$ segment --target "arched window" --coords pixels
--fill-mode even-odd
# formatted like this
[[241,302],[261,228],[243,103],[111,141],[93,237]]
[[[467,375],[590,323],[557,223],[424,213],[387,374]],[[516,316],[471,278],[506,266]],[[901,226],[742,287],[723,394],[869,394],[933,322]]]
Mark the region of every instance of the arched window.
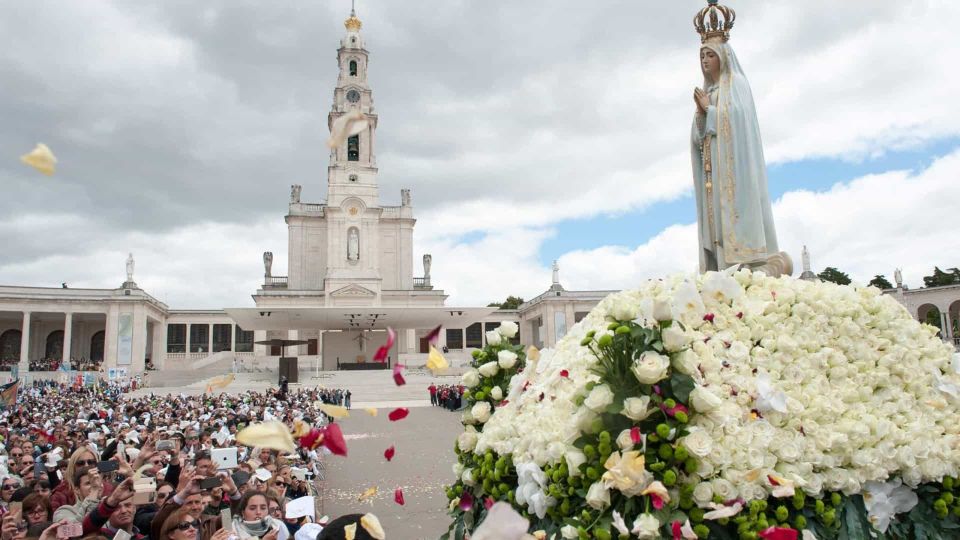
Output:
[[348,157],[348,161],[359,161],[360,150],[359,139],[359,135],[355,135],[350,137],[349,136],[347,148]]
[[45,352],[44,358],[60,360],[63,356],[64,334],[64,330],[57,330],[47,334]]
[[21,338],[22,334],[20,330],[11,329],[4,332],[0,336],[0,364],[5,365],[10,365],[18,363],[20,356]]
[[350,76],[356,77],[358,74],[358,65],[356,61],[355,60],[351,60],[349,64],[349,72]]
[[104,355],[105,331],[98,331],[91,337],[90,344],[90,361],[99,363],[103,361]]

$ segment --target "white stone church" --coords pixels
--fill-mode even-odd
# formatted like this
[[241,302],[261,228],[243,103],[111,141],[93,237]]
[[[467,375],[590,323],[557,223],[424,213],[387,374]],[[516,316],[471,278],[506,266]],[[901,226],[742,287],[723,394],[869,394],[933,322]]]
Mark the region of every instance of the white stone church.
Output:
[[[506,319],[520,324],[520,344],[551,347],[611,291],[568,291],[561,285],[556,264],[550,289],[513,310],[477,307],[449,307],[430,273],[431,255],[416,253],[412,240],[415,223],[413,199],[408,189],[399,193],[399,205],[384,204],[379,191],[375,141],[379,122],[368,80],[369,56],[361,32],[362,22],[351,13],[338,52],[338,74],[327,124],[356,108],[368,119],[368,128],[331,151],[325,202],[309,203],[300,200],[301,185],[292,186],[285,220],[288,226],[288,276],[272,275],[273,253],[264,252],[264,281],[252,297],[256,307],[213,310],[172,309],[135,284],[133,259],[128,260],[126,281],[116,289],[88,289],[0,286],[0,368],[42,377],[61,366],[76,370],[134,374],[149,368],[170,370],[233,365],[276,367],[281,356],[299,358],[301,368],[330,370],[384,368],[398,361],[412,366],[424,363],[428,349],[426,336],[436,325],[443,325],[438,344],[454,364],[467,361],[470,350],[484,346],[484,334]],[[954,338],[951,329],[960,316],[960,285],[943,291],[942,299],[929,289],[909,290],[899,285],[892,293],[919,317],[936,305],[941,310],[947,339]],[[386,364],[372,363],[373,353],[387,340],[387,327],[397,331],[397,341]]]

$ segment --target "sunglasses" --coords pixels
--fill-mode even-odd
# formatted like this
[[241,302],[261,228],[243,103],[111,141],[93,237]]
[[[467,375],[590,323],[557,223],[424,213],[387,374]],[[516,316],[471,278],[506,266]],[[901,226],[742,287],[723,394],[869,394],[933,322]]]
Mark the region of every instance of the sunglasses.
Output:
[[98,461],[94,459],[90,460],[77,460],[76,465],[81,467],[86,466],[94,466],[98,464]]
[[17,489],[17,485],[15,484],[4,484],[1,489],[5,491],[11,491]]
[[177,525],[176,528],[181,531],[186,531],[192,529],[196,530],[198,526],[198,523],[195,519],[190,521],[182,522]]

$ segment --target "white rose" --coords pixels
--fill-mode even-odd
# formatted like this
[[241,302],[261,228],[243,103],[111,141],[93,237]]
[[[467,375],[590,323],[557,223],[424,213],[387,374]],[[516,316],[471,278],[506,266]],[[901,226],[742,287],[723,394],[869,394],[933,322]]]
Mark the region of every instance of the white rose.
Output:
[[670,303],[662,299],[655,299],[653,306],[653,318],[660,322],[672,320],[672,311]]
[[654,384],[666,378],[670,366],[670,362],[669,358],[653,351],[645,351],[631,368],[637,380],[643,384]]
[[694,430],[680,441],[690,454],[700,458],[705,458],[710,454],[713,448],[713,441],[708,433],[703,430]]
[[458,447],[462,452],[472,452],[476,445],[478,438],[476,431],[472,429],[469,429],[460,434],[457,441]]
[[699,379],[701,376],[699,369],[701,358],[697,353],[690,349],[686,349],[672,356],[672,365],[679,372]]
[[503,396],[503,392],[500,386],[496,386],[491,389],[490,397],[496,401],[502,400]]
[[473,468],[468,468],[463,471],[461,478],[464,484],[473,487],[476,483],[473,474]]
[[608,489],[604,486],[603,482],[599,481],[592,484],[589,488],[586,497],[586,501],[588,505],[597,510],[602,510],[610,505],[610,494]]
[[486,331],[486,336],[487,344],[491,346],[497,346],[501,344],[502,337],[500,333],[496,330]]
[[709,390],[699,385],[690,393],[690,403],[696,411],[706,413],[714,410],[722,404],[722,400]]
[[700,482],[695,488],[692,496],[695,503],[700,507],[706,507],[708,503],[712,502],[713,496],[713,489],[710,482]]
[[499,366],[503,369],[510,369],[516,364],[518,357],[513,351],[503,350],[498,352],[498,362]]
[[501,336],[507,339],[511,339],[515,337],[519,329],[517,323],[510,321],[502,321],[500,325],[497,329]]
[[462,375],[461,380],[464,386],[468,388],[473,388],[479,384],[479,372],[475,369],[471,368]]
[[633,420],[638,421],[645,420],[655,409],[649,408],[650,400],[650,396],[642,396],[638,398],[634,397],[625,399],[623,403],[623,409],[622,414]]
[[455,476],[459,478],[462,474],[465,468],[461,463],[456,463],[452,466],[452,470]]
[[631,449],[634,445],[632,438],[630,429],[625,429],[617,437],[616,441],[620,449],[626,451]]
[[603,412],[605,408],[613,402],[614,395],[607,385],[596,385],[584,401],[584,405],[590,409],[597,412]]
[[471,414],[476,421],[480,423],[485,423],[491,417],[491,406],[489,402],[485,401],[481,401],[474,404],[471,410]]
[[643,514],[634,521],[632,532],[638,536],[638,538],[653,538],[651,539],[662,538],[659,531],[660,527],[660,523],[657,518],[650,514]]
[[561,536],[565,540],[575,540],[579,538],[579,534],[577,528],[570,525],[566,525],[560,529]]
[[678,325],[674,324],[664,330],[661,335],[663,343],[668,352],[676,352],[688,347],[692,340],[690,336]]
[[586,457],[583,452],[578,449],[574,448],[567,451],[564,455],[568,468],[569,475],[575,477],[581,475],[579,468],[582,464],[586,462]]
[[738,491],[732,482],[722,478],[717,478],[712,481],[711,486],[715,495],[719,495],[724,501],[728,501],[738,497]]
[[631,321],[637,318],[638,310],[638,306],[626,298],[614,303],[609,310],[610,317],[611,316],[618,321]]
[[485,377],[493,377],[498,373],[499,369],[498,362],[492,361],[484,364],[478,368],[479,374]]

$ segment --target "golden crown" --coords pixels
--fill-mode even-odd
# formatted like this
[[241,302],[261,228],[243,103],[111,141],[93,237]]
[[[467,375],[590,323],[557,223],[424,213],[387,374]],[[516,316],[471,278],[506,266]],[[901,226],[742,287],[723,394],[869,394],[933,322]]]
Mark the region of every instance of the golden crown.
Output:
[[708,6],[702,9],[694,18],[694,24],[696,31],[700,34],[702,43],[718,38],[724,42],[728,41],[730,36],[730,31],[733,27],[736,18],[736,14],[734,10],[726,6],[720,5],[718,0],[708,0]]
[[350,17],[344,21],[344,25],[348,31],[359,31],[362,27],[362,23],[359,18],[357,18],[355,14],[352,13]]

